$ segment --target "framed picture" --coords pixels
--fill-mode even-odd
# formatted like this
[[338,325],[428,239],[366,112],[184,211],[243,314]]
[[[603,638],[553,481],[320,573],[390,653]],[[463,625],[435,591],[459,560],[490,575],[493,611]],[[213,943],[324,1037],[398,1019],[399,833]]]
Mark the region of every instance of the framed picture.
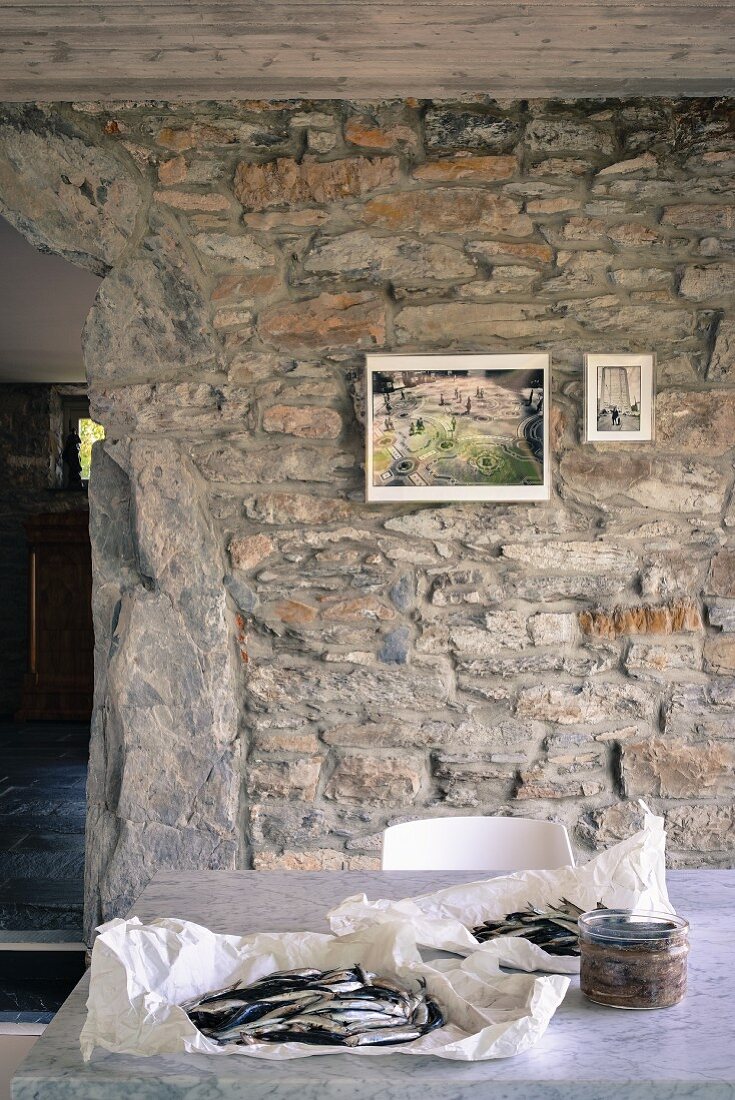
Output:
[[398,355],[367,355],[366,448],[366,499],[370,502],[540,501],[550,497],[550,470],[548,431],[550,372],[549,355],[542,353],[520,354]]
[[584,361],[585,383],[585,438],[587,442],[620,442],[651,441],[654,435],[655,380],[655,356],[651,354],[587,354]]

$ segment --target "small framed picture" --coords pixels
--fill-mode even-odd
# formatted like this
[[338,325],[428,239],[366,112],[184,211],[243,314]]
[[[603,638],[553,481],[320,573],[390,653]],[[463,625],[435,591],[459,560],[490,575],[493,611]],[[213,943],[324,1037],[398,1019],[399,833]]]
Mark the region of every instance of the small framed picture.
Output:
[[550,498],[549,417],[550,359],[546,353],[516,354],[412,355],[367,355],[366,448],[366,500],[372,502],[540,501]]
[[654,436],[655,386],[655,354],[586,354],[584,362],[585,386],[585,442],[621,442],[652,441]]

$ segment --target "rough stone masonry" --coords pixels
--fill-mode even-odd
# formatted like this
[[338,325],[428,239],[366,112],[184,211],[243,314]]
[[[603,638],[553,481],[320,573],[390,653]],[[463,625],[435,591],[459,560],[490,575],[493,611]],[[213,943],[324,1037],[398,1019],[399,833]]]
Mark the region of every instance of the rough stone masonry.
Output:
[[[639,795],[666,815],[672,864],[729,865],[733,858],[735,767],[735,504],[731,499],[735,429],[735,105],[722,101],[495,102],[474,97],[452,103],[242,102],[197,105],[149,103],[6,106],[0,119],[0,193],[4,214],[35,243],[106,275],[83,336],[92,410],[109,437],[95,454],[90,505],[95,574],[96,698],[89,791],[88,926],[121,910],[160,867],[352,868],[377,866],[380,830],[388,823],[426,814],[511,813],[563,820],[583,853],[613,842],[636,826]],[[553,498],[548,505],[369,506],[362,501],[363,353],[376,348],[427,351],[549,350],[553,359]],[[584,351],[654,350],[659,360],[656,443],[586,446],[580,438]]]

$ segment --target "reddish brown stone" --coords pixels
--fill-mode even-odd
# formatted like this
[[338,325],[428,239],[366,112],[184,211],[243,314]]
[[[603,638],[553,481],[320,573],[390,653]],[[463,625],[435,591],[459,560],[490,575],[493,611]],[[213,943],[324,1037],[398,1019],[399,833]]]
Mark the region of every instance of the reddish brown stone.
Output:
[[367,224],[398,230],[411,230],[422,233],[430,233],[457,230],[466,232],[468,225],[478,232],[497,232],[513,236],[528,236],[534,229],[529,217],[522,213],[518,201],[507,197],[495,195],[489,191],[472,188],[437,188],[430,190],[418,190],[376,197],[366,202],[363,216]]
[[575,195],[567,196],[561,196],[543,197],[535,199],[529,199],[526,205],[527,213],[544,214],[551,214],[568,211],[579,207],[580,203],[580,199]]
[[638,223],[623,223],[609,228],[608,236],[620,245],[634,247],[644,245],[650,245],[663,240],[657,232]]
[[252,213],[243,215],[243,223],[254,229],[266,231],[283,227],[309,227],[321,225],[329,219],[329,215],[326,211],[315,209],[302,209],[300,210],[282,210],[265,213]]
[[350,598],[339,598],[325,597],[323,603],[323,610],[322,615],[325,620],[352,621],[363,619],[391,620],[395,618],[396,614],[394,610],[384,605],[376,598],[372,596],[363,596]]
[[365,148],[371,148],[381,150],[388,150],[399,144],[416,147],[418,143],[418,136],[412,128],[404,124],[396,124],[382,128],[367,116],[352,116],[346,122],[344,128],[345,139],[351,144]]
[[426,162],[415,169],[412,173],[415,179],[432,181],[471,180],[491,182],[511,179],[518,169],[518,159],[514,156],[508,155],[486,156],[461,153],[454,156]]
[[678,632],[702,630],[703,624],[699,608],[687,601],[682,601],[661,606],[641,605],[633,607],[617,607],[610,611],[601,610],[591,611],[584,611],[579,614],[579,623],[582,633],[592,637],[612,639],[627,635],[652,634],[670,634]]
[[187,176],[187,165],[185,160],[181,155],[166,161],[159,166],[158,172],[158,176],[161,183],[167,186],[183,182]]
[[552,262],[554,255],[554,251],[552,247],[546,244],[532,243],[519,243],[488,241],[472,241],[469,246],[471,251],[486,258],[504,260],[508,259],[548,264]]
[[[231,146],[240,142],[246,142],[258,128],[249,123],[240,123],[229,119],[225,124],[204,121],[194,122],[187,126],[177,127],[168,126],[161,129],[156,136],[157,144],[176,151],[184,151],[195,147],[212,146]],[[241,109],[246,109],[244,104],[240,104]]]
[[164,191],[155,191],[153,198],[160,203],[185,211],[221,212],[229,209],[231,202],[227,196],[217,193],[201,193],[181,191],[168,190]]
[[338,412],[328,407],[277,405],[266,410],[263,417],[263,427],[265,431],[292,435],[300,438],[323,439],[335,439],[340,435],[342,428],[342,421]]
[[375,294],[368,292],[344,292],[336,294],[325,293],[313,299],[276,306],[262,314],[258,327],[261,337],[287,349],[295,349],[300,347],[327,348],[351,346],[363,348],[381,344],[385,341],[385,312],[383,302]]
[[256,534],[247,536],[235,537],[230,542],[229,551],[233,566],[242,569],[251,569],[273,552],[274,547],[270,538],[263,534]]
[[252,100],[243,100],[239,102],[239,107],[243,112],[254,113],[260,113],[273,111],[274,103],[272,100],[254,99]]
[[281,206],[299,206],[358,197],[396,182],[399,175],[399,163],[396,157],[369,158],[359,157],[336,161],[320,162],[309,156],[300,162],[288,157],[262,164],[240,163],[236,169],[234,187],[235,196],[247,209],[259,211]]
[[567,427],[567,418],[564,410],[557,406],[552,406],[550,410],[550,440],[553,449],[557,451],[565,435]]
[[193,148],[195,144],[195,138],[191,129],[177,129],[169,127],[164,127],[158,133],[156,139],[158,144],[170,149],[177,151],[184,151]]
[[278,603],[275,608],[276,615],[285,623],[304,624],[314,621],[317,617],[317,611],[311,606],[298,600],[286,600]]
[[601,220],[585,216],[574,216],[567,219],[561,227],[559,233],[564,240],[587,241],[598,241],[607,237],[607,227]]
[[217,283],[212,293],[211,298],[213,302],[226,301],[249,301],[257,297],[264,297],[272,293],[281,284],[278,276],[271,274],[255,274],[245,271],[241,272],[224,276]]

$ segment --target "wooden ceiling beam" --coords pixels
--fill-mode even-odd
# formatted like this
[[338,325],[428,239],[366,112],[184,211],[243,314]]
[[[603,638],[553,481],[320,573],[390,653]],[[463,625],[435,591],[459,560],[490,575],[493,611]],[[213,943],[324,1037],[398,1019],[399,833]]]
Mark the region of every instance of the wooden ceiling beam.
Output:
[[207,0],[206,4],[183,3],[179,0],[77,0],[0,1],[0,100],[271,98],[329,98],[452,97],[462,92],[504,97],[660,95],[717,96],[735,94],[735,5],[729,0],[526,0],[525,4],[497,0],[261,0],[254,2]]

